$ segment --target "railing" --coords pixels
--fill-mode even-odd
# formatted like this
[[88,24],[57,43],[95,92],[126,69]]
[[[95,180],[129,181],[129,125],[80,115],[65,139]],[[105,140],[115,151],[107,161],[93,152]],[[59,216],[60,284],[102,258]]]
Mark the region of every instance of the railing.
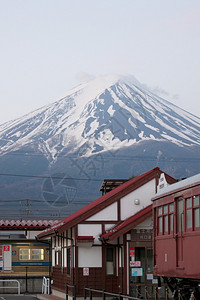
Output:
[[42,294],[50,294],[50,278],[43,277],[42,288]]
[[69,288],[72,288],[72,292],[73,290],[72,295],[69,296],[71,296],[73,300],[76,300],[76,285],[72,285],[66,284],[66,300],[68,300],[69,294]]
[[10,280],[0,280],[0,282],[17,282],[17,287],[16,286],[12,287],[14,286],[0,286],[0,288],[8,289],[9,288],[17,288],[18,289],[18,295],[20,295],[20,282],[18,280],[14,280],[8,279]]
[[134,293],[137,298],[142,299],[140,298],[147,300],[158,300],[162,299],[163,300],[167,300],[171,299],[169,296],[169,291],[166,285],[162,285],[161,287],[158,287],[154,285],[137,284],[133,287],[135,287],[135,289]]
[[89,299],[92,300],[93,295],[93,291],[95,293],[100,293],[102,295],[102,299],[105,300],[106,300],[106,295],[110,296],[117,299],[121,300],[125,298],[129,300],[129,299],[132,300],[139,300],[139,298],[137,298],[121,294],[122,293],[114,293],[106,292],[105,290],[101,291],[103,290],[98,290],[85,287],[84,288],[84,300],[88,299],[87,298],[87,291],[89,291]]

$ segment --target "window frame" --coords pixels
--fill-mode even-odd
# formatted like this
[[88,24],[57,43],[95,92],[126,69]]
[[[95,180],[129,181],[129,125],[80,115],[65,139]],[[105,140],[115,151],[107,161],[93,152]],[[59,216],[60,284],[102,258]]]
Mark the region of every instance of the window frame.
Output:
[[[45,253],[44,248],[28,248],[22,247],[20,248],[19,249],[19,260],[22,261],[44,261],[45,259]],[[34,251],[37,250],[37,251],[39,250],[44,253],[41,253],[40,259],[36,258],[32,258],[34,257],[32,256],[36,254],[33,254],[33,250]],[[29,254],[24,254],[28,256],[28,258],[21,258],[22,254],[21,255],[21,251],[25,251],[25,249],[28,253]]]
[[[116,274],[116,248],[113,246],[106,246],[105,251],[105,268],[106,276],[115,276]],[[107,253],[108,249],[112,249],[112,258],[111,262],[109,259],[108,261],[108,255],[107,257],[108,251]],[[109,272],[108,274],[108,263],[110,263],[110,261],[113,265],[112,266],[112,273]]]

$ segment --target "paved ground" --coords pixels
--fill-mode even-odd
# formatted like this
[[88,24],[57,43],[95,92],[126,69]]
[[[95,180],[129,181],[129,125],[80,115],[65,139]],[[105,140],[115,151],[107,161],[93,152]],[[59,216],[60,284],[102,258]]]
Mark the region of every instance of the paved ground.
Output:
[[39,295],[16,295],[12,294],[11,296],[11,294],[7,295],[3,294],[0,294],[0,300],[40,300],[38,299],[45,300],[64,300],[60,298],[52,295],[41,295],[43,294]]
[[15,300],[13,299],[20,300],[34,300],[39,299],[35,297],[37,296],[22,295],[2,295],[1,293],[0,298],[0,300]]

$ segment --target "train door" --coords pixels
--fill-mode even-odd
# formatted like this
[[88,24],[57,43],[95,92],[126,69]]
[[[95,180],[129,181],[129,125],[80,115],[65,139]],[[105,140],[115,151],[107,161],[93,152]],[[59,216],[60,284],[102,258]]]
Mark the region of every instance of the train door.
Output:
[[176,267],[183,267],[183,241],[184,223],[184,199],[180,198],[179,197],[176,201],[176,223],[175,230],[176,248]]

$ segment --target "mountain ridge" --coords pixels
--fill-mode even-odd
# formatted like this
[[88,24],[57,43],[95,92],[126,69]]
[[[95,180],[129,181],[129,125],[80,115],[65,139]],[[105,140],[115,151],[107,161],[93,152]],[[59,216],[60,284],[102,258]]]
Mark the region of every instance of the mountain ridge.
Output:
[[[158,140],[162,141],[166,140],[186,146],[197,144],[200,145],[200,119],[166,100],[154,95],[144,87],[135,79],[131,82],[132,78],[128,77],[110,76],[98,78],[78,86],[69,91],[65,97],[23,116],[23,117],[0,125],[0,137],[1,145],[0,154],[18,150],[25,145],[38,144],[38,150],[45,155],[51,161],[56,160],[60,153],[66,148],[70,149],[69,154],[81,147],[88,141],[89,149],[83,154],[88,156],[96,152],[102,152],[116,148],[126,147],[136,144],[142,140]],[[114,133],[114,128],[117,128]]]
[[[200,118],[157,96],[132,77],[122,77],[118,76],[103,76],[82,84],[69,91],[63,98],[12,121],[7,122],[0,125],[0,192],[2,202],[24,199],[30,199],[32,207],[29,211],[36,217],[43,213],[42,217],[57,212],[62,216],[68,215],[87,203],[100,196],[99,188],[101,181],[105,178],[120,178],[129,179],[133,174],[137,176],[157,166],[163,171],[176,178],[192,176],[200,171]],[[16,214],[20,215],[21,211],[19,207],[15,207]]]

